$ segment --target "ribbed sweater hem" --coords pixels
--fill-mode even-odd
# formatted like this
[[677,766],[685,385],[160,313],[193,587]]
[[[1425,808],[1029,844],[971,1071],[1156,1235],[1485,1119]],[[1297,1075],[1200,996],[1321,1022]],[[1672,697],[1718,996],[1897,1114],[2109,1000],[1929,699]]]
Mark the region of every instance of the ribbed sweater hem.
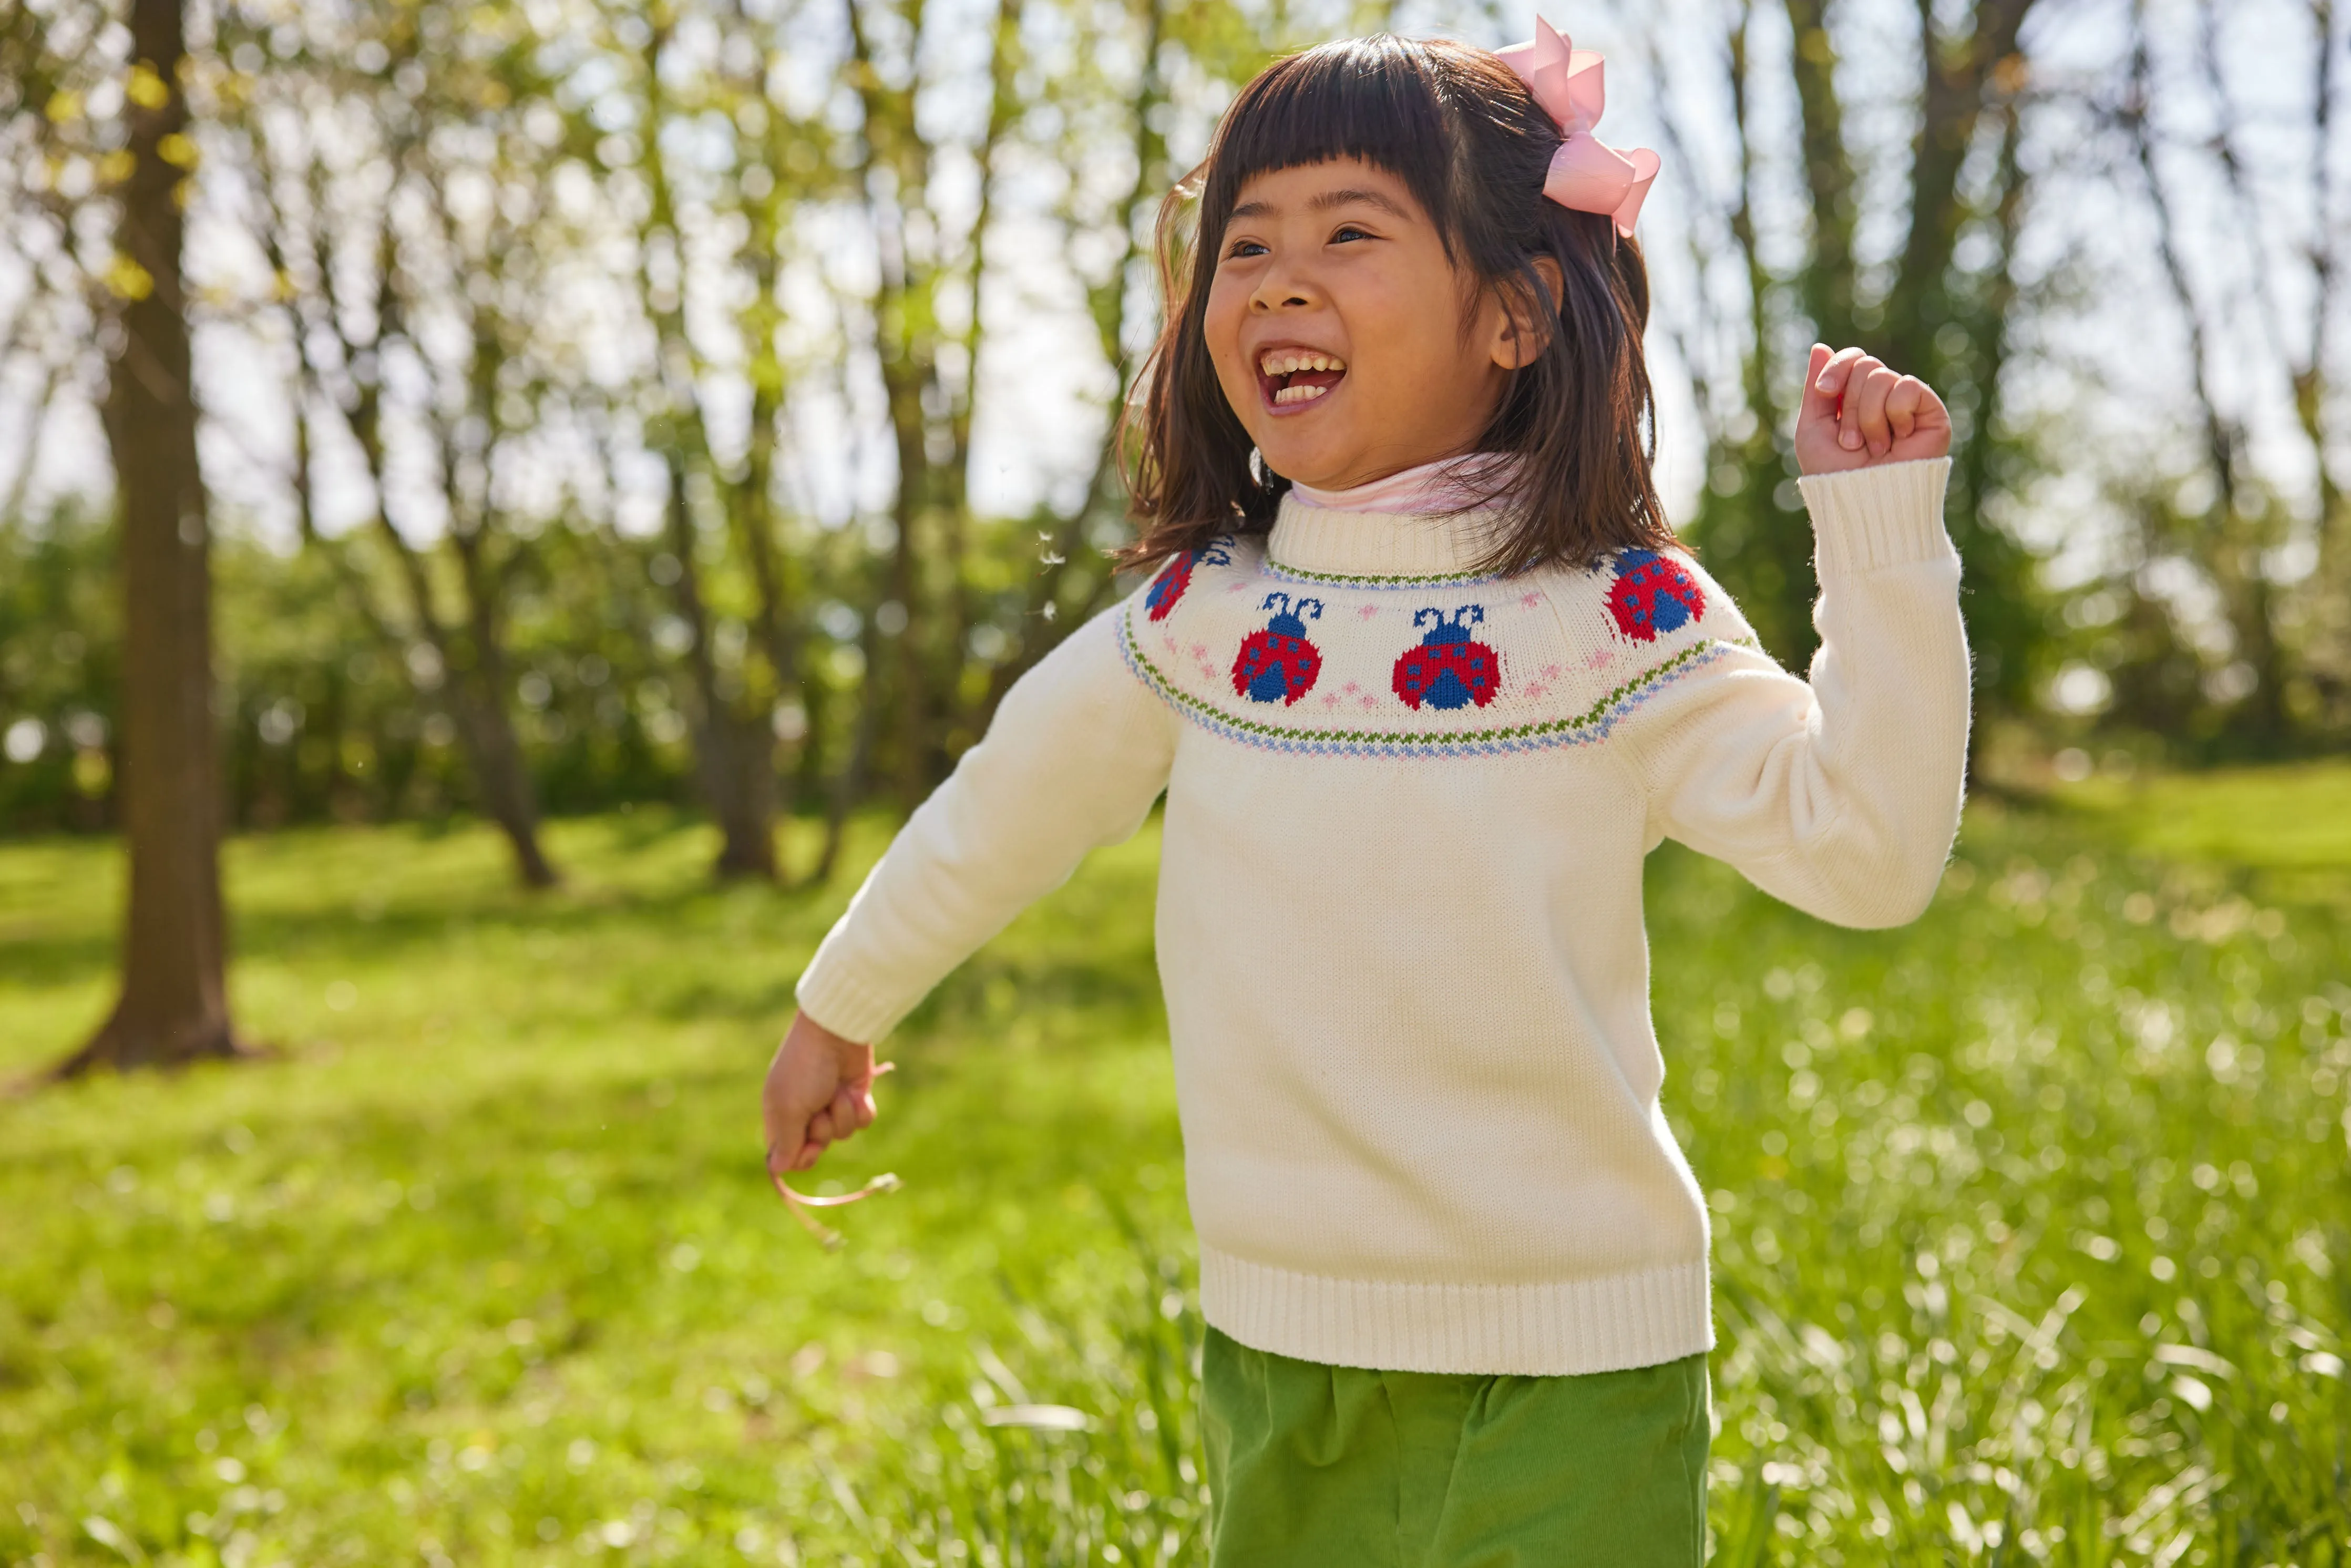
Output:
[[1642,1271],[1520,1285],[1423,1283],[1344,1279],[1302,1273],[1238,1259],[1203,1243],[1200,1248],[1201,1302],[1205,1320],[1234,1340],[1256,1350],[1332,1364],[1385,1370],[1481,1375],[1559,1375],[1610,1371],[1659,1364],[1715,1348],[1708,1263],[1705,1258]]
[[852,1041],[870,1044],[884,1037],[912,1009],[913,1003],[904,998],[904,988],[867,985],[850,963],[812,961],[795,987],[795,998],[801,1010],[833,1034]]
[[1907,461],[1831,474],[1804,476],[1797,482],[1815,527],[1816,569],[1823,579],[1933,559],[1959,560],[1945,528],[1943,504],[1953,461],[1947,457]]

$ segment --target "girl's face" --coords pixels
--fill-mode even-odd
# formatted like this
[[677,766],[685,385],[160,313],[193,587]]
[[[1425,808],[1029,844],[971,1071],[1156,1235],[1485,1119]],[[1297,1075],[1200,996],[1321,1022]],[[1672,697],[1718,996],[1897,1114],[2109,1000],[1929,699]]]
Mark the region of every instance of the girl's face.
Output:
[[1447,259],[1437,227],[1401,179],[1356,157],[1254,175],[1244,184],[1223,235],[1203,237],[1217,246],[1205,319],[1206,340],[1224,393],[1271,470],[1293,481],[1326,490],[1360,485],[1419,464],[1470,452],[1499,403],[1522,341],[1493,291],[1486,289],[1464,333],[1463,307],[1472,287]]

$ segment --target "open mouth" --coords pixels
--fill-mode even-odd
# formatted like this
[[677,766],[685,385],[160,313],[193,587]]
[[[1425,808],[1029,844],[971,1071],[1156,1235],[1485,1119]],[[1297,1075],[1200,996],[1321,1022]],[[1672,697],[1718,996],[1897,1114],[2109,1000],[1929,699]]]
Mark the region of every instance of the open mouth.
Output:
[[1267,404],[1276,414],[1301,412],[1325,397],[1347,373],[1345,362],[1334,356],[1317,350],[1291,348],[1276,348],[1262,352],[1259,361],[1260,390]]

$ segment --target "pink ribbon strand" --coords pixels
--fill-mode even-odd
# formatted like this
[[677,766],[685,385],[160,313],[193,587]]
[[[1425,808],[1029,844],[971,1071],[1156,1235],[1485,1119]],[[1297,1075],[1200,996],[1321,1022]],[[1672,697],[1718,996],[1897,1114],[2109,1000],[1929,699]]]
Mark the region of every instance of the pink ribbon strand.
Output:
[[1610,215],[1618,233],[1630,238],[1642,205],[1662,162],[1657,153],[1646,148],[1621,150],[1601,141],[1593,131],[1604,109],[1604,59],[1597,52],[1573,49],[1570,41],[1538,16],[1532,40],[1497,50],[1498,56],[1526,83],[1537,102],[1559,126],[1564,138],[1550,162],[1543,193],[1566,208]]

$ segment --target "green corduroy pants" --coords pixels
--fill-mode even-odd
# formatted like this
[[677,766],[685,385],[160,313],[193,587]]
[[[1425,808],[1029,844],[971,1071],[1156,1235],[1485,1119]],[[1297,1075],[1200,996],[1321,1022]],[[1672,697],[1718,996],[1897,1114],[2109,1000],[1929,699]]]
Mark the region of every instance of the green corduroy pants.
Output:
[[1474,1375],[1366,1370],[1325,1364],[1254,1350],[1209,1327],[1203,1354],[1203,1425],[1211,1488],[1211,1568],[1701,1568],[1705,1538],[1705,1471],[1710,1437],[1711,1389],[1706,1354],[1639,1368],[1573,1375]]

